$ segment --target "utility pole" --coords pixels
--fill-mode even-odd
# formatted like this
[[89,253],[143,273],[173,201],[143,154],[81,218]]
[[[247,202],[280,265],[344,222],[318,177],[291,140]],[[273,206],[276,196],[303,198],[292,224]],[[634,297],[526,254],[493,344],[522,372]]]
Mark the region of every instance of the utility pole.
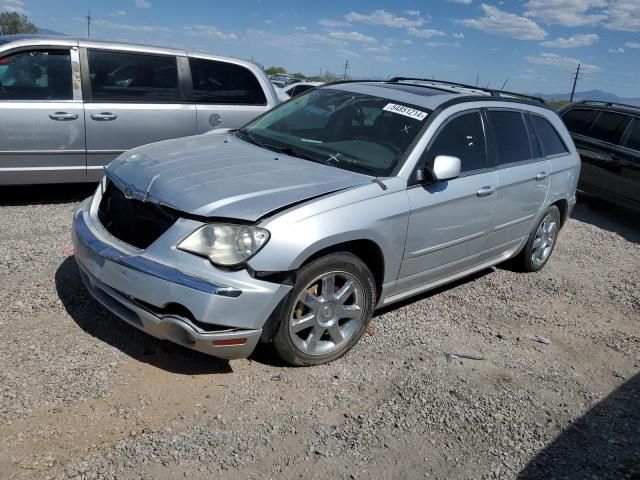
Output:
[[347,58],[344,65],[344,71],[343,80],[346,80],[347,78],[347,71],[350,67],[349,61]]
[[574,78],[573,85],[570,98],[570,103],[572,103],[574,98],[575,91],[576,85],[577,82],[580,69],[580,64],[578,64],[575,74]]
[[88,15],[86,16],[87,22],[87,38],[90,38],[90,31],[91,17],[91,13],[92,12],[88,11]]
[[477,88],[479,81],[479,72],[476,77],[476,81],[475,85]]

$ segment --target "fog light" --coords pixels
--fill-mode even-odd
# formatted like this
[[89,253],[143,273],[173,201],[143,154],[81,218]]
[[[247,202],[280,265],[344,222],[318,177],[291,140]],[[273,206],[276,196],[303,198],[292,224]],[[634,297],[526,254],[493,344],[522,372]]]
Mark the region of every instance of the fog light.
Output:
[[226,346],[241,345],[246,344],[247,340],[247,338],[235,338],[231,339],[227,339],[215,340],[212,342],[214,346]]

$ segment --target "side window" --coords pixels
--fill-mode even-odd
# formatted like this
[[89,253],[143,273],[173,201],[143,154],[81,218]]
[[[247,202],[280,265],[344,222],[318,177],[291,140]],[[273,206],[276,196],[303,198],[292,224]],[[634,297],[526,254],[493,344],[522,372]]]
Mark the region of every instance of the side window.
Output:
[[628,132],[624,145],[628,148],[640,151],[640,118],[634,118]]
[[544,155],[549,156],[557,155],[567,153],[568,151],[560,136],[551,123],[541,116],[537,115],[531,115],[531,120],[539,140],[544,151]]
[[562,118],[569,131],[572,133],[583,135],[587,135],[591,125],[599,112],[591,109],[573,109],[566,112],[562,115]]
[[88,57],[91,92],[93,101],[110,102],[143,102],[148,103],[157,102],[168,103],[182,101],[178,81],[177,64],[176,57],[146,54],[117,52],[98,50],[88,50]]
[[73,94],[70,50],[35,50],[15,53],[0,58],[0,100],[73,100]]
[[502,110],[489,110],[487,113],[489,120],[492,125],[494,134],[496,138],[497,159],[495,159],[496,164],[500,165],[529,160],[532,156],[530,146],[529,138],[522,113],[516,111]]
[[465,173],[486,168],[486,161],[484,132],[480,112],[472,112],[463,114],[453,118],[442,127],[424,154],[425,164],[430,166],[437,155],[446,155],[458,157],[461,161],[461,172]]
[[599,115],[591,129],[589,136],[599,140],[613,144],[618,144],[630,119],[631,118],[623,114],[612,113],[603,111]]
[[266,105],[267,101],[262,87],[253,73],[246,68],[232,63],[194,58],[190,58],[189,61],[192,75],[194,100],[199,103],[229,104],[240,105]]

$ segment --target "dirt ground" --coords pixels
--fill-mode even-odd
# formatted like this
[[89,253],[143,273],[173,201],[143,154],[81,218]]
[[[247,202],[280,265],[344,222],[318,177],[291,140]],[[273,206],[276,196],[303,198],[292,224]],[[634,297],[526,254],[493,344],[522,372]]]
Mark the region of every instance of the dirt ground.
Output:
[[[250,359],[225,362],[147,336],[109,314],[86,294],[69,248],[71,215],[79,200],[91,193],[86,187],[3,188],[0,196],[0,479],[82,478],[169,479],[180,478],[400,478],[461,479],[506,478],[533,479],[640,479],[640,225],[638,215],[605,206],[580,203],[562,231],[551,261],[540,273],[522,274],[500,267],[376,313],[372,331],[348,355],[332,364],[313,368],[288,368],[274,362],[267,349],[260,349]],[[444,353],[480,355],[485,360],[467,360]],[[532,340],[535,334],[548,338],[549,345]]]

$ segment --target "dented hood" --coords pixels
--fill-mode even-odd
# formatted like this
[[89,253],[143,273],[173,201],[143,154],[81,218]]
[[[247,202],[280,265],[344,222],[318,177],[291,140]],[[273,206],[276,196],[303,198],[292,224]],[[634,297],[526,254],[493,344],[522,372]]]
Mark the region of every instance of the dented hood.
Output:
[[209,217],[221,217],[254,221],[275,210],[312,198],[371,181],[371,177],[324,165],[274,152],[248,143],[238,138],[232,133],[212,133],[161,142],[137,148],[120,156],[107,167],[107,175],[125,194],[142,200],[162,204],[190,214]]

